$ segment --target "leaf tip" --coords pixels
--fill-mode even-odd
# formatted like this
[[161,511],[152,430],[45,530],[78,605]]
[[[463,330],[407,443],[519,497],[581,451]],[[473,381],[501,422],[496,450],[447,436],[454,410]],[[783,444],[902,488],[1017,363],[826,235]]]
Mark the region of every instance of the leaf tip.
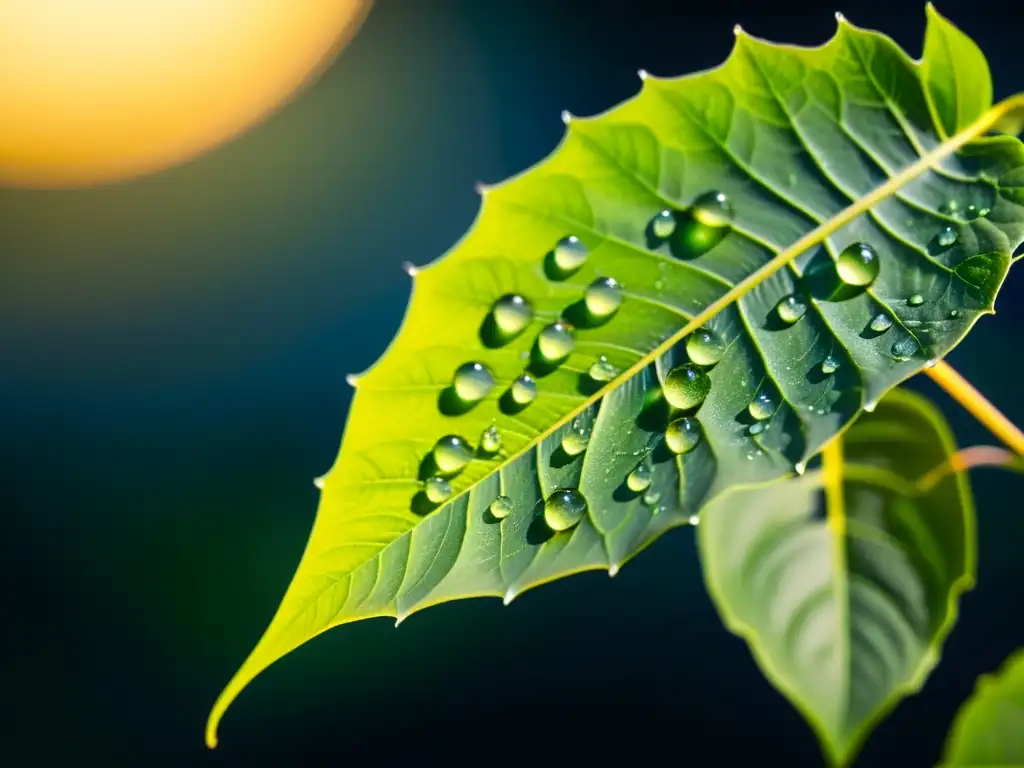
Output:
[[345,380],[347,384],[353,388],[356,388],[358,384],[359,376],[353,373],[350,373],[345,376]]
[[699,525],[700,520],[698,515],[691,515],[687,521],[688,524],[695,527]]
[[741,25],[737,23],[733,28],[733,34],[738,37],[744,34],[744,31]]
[[404,622],[408,615],[409,614],[402,614],[396,616],[395,620],[394,627],[397,628]]
[[567,110],[562,110],[560,116],[562,121],[565,125],[569,125],[573,118],[572,114]]
[[415,265],[408,261],[404,261],[402,264],[402,268],[404,272],[411,277],[415,277],[419,270]]
[[608,571],[608,576],[613,579],[618,573],[620,569],[620,564],[614,563],[609,566]]
[[839,11],[835,11],[834,15],[836,22],[840,25],[847,24],[848,22],[844,14]]
[[326,478],[322,476],[313,479],[313,484],[318,490],[323,490],[325,486],[325,482]]
[[507,606],[515,599],[516,595],[514,588],[509,588],[505,594],[503,598],[503,605]]
[[806,471],[806,462],[801,461],[794,464],[794,469],[797,475],[803,475]]
[[647,80],[650,76],[646,69],[641,68],[637,70],[637,74],[640,80],[643,81]]
[[474,191],[479,195],[482,196],[486,195],[490,188],[491,187],[483,182],[478,181],[473,184]]

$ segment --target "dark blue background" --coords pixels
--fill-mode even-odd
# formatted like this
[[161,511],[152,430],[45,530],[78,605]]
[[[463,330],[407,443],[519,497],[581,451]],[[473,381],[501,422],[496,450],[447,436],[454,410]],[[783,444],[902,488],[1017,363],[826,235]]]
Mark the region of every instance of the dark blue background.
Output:
[[[448,604],[414,616],[397,632],[389,621],[371,621],[331,631],[274,666],[240,697],[223,722],[220,748],[207,754],[201,732],[211,702],[268,623],[305,544],[317,497],[311,479],[331,466],[350,398],[343,375],[371,365],[398,327],[410,285],[399,264],[433,260],[460,237],[478,210],[472,182],[501,180],[546,156],[563,134],[559,111],[594,114],[638,91],[637,68],[668,76],[716,65],[729,53],[733,23],[775,41],[818,45],[834,32],[833,8],[774,2],[654,2],[381,0],[349,48],[315,86],[250,134],[194,162],[154,177],[105,188],[70,192],[0,191],[0,504],[4,517],[4,695],[14,764],[40,764],[59,752],[101,754],[106,764],[289,764],[316,756],[340,765],[434,757],[459,764],[526,758],[540,765],[565,756],[603,764],[619,749],[642,760],[695,765],[820,765],[819,750],[801,719],[762,679],[742,642],[723,631],[702,586],[690,530],[672,532],[612,579],[589,573],[532,591],[506,608],[491,599]],[[907,700],[871,739],[859,766],[933,765],[950,719],[980,673],[992,670],[1024,639],[1023,480],[990,470],[974,475],[980,517],[980,580],[924,693]],[[1024,321],[1024,276],[1012,274],[997,307],[949,359],[1018,423],[1024,422],[1019,338]],[[989,56],[999,97],[1024,88],[1019,22],[993,2],[941,2],[940,9],[978,41]],[[892,1],[841,8],[853,23],[886,31],[916,57],[924,32],[923,5]],[[963,444],[994,440],[926,382],[914,381],[942,404]]]

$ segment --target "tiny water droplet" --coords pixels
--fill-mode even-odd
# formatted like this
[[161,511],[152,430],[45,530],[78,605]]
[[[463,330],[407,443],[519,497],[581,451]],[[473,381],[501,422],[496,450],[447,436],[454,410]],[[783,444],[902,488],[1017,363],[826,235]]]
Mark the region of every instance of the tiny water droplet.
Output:
[[803,475],[806,470],[806,462],[797,462],[794,467],[794,469],[797,475]]
[[661,500],[661,493],[652,487],[648,487],[642,498],[643,503],[648,506],[654,506]]
[[453,387],[459,398],[466,402],[477,402],[487,396],[493,390],[495,383],[494,376],[488,368],[479,362],[468,362],[458,367],[455,372],[453,380]]
[[771,388],[763,386],[748,406],[748,411],[751,417],[757,420],[764,420],[769,418],[774,414],[778,407],[778,403],[774,393]]
[[584,294],[584,303],[589,313],[596,318],[605,318],[610,316],[620,307],[622,300],[622,294],[621,287],[615,279],[610,277],[599,277],[588,286]]
[[879,313],[873,317],[870,323],[870,329],[875,332],[880,333],[887,331],[893,324],[893,318],[887,314]]
[[479,447],[484,453],[491,454],[497,453],[500,449],[502,445],[503,439],[496,425],[492,424],[485,429],[481,436]]
[[820,367],[822,374],[830,375],[836,372],[840,366],[839,360],[832,355],[828,355],[821,363]]
[[509,497],[502,495],[494,499],[489,506],[489,512],[494,518],[500,520],[506,518],[513,510],[514,506],[512,501]]
[[424,484],[424,491],[429,501],[436,503],[440,503],[448,499],[452,494],[453,490],[451,484],[443,478],[435,476],[427,479]]
[[318,489],[323,490],[325,486],[325,477],[318,477],[313,480],[314,486]]
[[859,242],[847,246],[838,257],[836,264],[836,269],[841,280],[848,285],[859,286],[869,286],[874,282],[880,272],[880,261],[876,252],[871,246],[865,243]]
[[973,204],[967,204],[965,211],[965,217],[968,219],[976,219],[979,215],[978,207]]
[[924,297],[920,294],[912,294],[907,300],[907,304],[914,307],[921,306],[925,301]]
[[721,336],[711,329],[701,328],[692,333],[686,340],[686,350],[689,357],[693,362],[703,366],[713,366],[720,361],[724,353],[726,345]]
[[676,227],[676,221],[675,217],[671,211],[666,209],[658,213],[651,221],[651,230],[655,237],[665,239],[671,236]]
[[555,246],[553,254],[555,265],[564,273],[575,272],[584,264],[589,254],[587,247],[575,236],[569,236],[564,238]]
[[517,403],[521,405],[525,405],[533,401],[537,394],[537,386],[535,381],[527,374],[523,374],[514,380],[510,388],[511,398]]
[[497,329],[506,337],[511,338],[523,332],[533,319],[534,311],[531,303],[521,295],[513,294],[507,294],[496,300],[492,307],[491,313]]
[[946,226],[936,236],[936,243],[942,248],[950,248],[957,242],[958,236],[957,230],[950,226]]
[[574,346],[574,340],[570,326],[562,322],[555,322],[542,329],[538,335],[537,340],[538,351],[544,360],[552,363],[562,361],[570,355]]
[[780,300],[776,306],[776,311],[778,316],[781,321],[788,325],[792,325],[802,318],[806,312],[807,308],[806,301],[801,297],[795,294],[791,294]]
[[699,525],[700,520],[698,515],[692,515],[687,519],[688,524],[695,527]]
[[665,433],[665,442],[670,451],[676,454],[684,454],[694,449],[702,439],[703,431],[698,419],[689,417],[684,417],[672,421],[667,427]]
[[691,212],[694,219],[704,227],[719,229],[730,226],[733,220],[733,211],[729,200],[725,193],[717,191],[713,191],[701,195],[694,201]]
[[895,358],[901,361],[906,361],[911,359],[919,350],[919,345],[915,339],[909,336],[898,340],[892,345],[892,353]]
[[951,309],[949,313],[949,317],[951,318],[955,318],[959,316],[959,311],[956,309]]
[[457,435],[446,435],[438,440],[433,450],[434,463],[442,473],[449,474],[461,471],[469,462],[474,455],[467,442],[461,437]]
[[749,427],[748,431],[751,436],[755,436],[761,434],[765,429],[765,424],[759,421],[754,423]]
[[665,399],[674,407],[685,410],[699,406],[704,400],[710,391],[711,381],[707,373],[699,366],[693,363],[686,363],[671,370],[666,377],[663,388]]
[[650,486],[652,481],[653,471],[651,464],[645,460],[637,465],[628,475],[626,481],[627,486],[630,490],[638,493],[645,490]]
[[544,506],[544,520],[553,531],[565,531],[578,524],[583,518],[587,511],[587,500],[578,489],[562,488],[554,491],[546,500]]
[[864,404],[863,408],[865,412],[870,413],[874,412],[877,406],[877,401],[871,401]]
[[587,448],[590,439],[591,429],[589,425],[584,425],[582,421],[578,418],[573,421],[569,430],[564,433],[561,440],[561,446],[563,451],[570,456],[576,456],[580,454]]
[[602,382],[612,381],[620,373],[619,369],[608,361],[606,357],[600,356],[591,366],[588,372],[590,377],[595,381]]

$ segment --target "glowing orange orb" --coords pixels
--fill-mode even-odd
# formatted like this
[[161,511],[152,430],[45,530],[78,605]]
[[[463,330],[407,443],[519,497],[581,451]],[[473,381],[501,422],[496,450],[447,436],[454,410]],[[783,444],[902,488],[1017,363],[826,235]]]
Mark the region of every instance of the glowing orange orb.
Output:
[[369,9],[370,0],[0,0],[0,185],[55,188],[88,185],[132,177],[176,165],[226,141],[261,120],[322,69],[357,30]]

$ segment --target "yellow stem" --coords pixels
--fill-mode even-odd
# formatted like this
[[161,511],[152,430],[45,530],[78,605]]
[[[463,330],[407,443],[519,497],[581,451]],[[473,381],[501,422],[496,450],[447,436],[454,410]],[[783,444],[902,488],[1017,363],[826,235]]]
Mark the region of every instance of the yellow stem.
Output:
[[1018,428],[965,379],[944,361],[939,361],[935,366],[924,370],[932,379],[996,436],[1019,455],[1024,456],[1024,433]]
[[991,446],[974,446],[960,450],[953,454],[946,460],[919,478],[916,483],[920,492],[925,493],[929,492],[946,476],[974,468],[986,466],[998,466],[1003,467],[1022,466],[1020,458],[1013,453],[1002,448]]
[[846,525],[845,504],[843,486],[843,473],[844,461],[842,436],[838,435],[823,448],[822,457],[823,484],[824,488],[828,528],[840,539],[845,535]]

